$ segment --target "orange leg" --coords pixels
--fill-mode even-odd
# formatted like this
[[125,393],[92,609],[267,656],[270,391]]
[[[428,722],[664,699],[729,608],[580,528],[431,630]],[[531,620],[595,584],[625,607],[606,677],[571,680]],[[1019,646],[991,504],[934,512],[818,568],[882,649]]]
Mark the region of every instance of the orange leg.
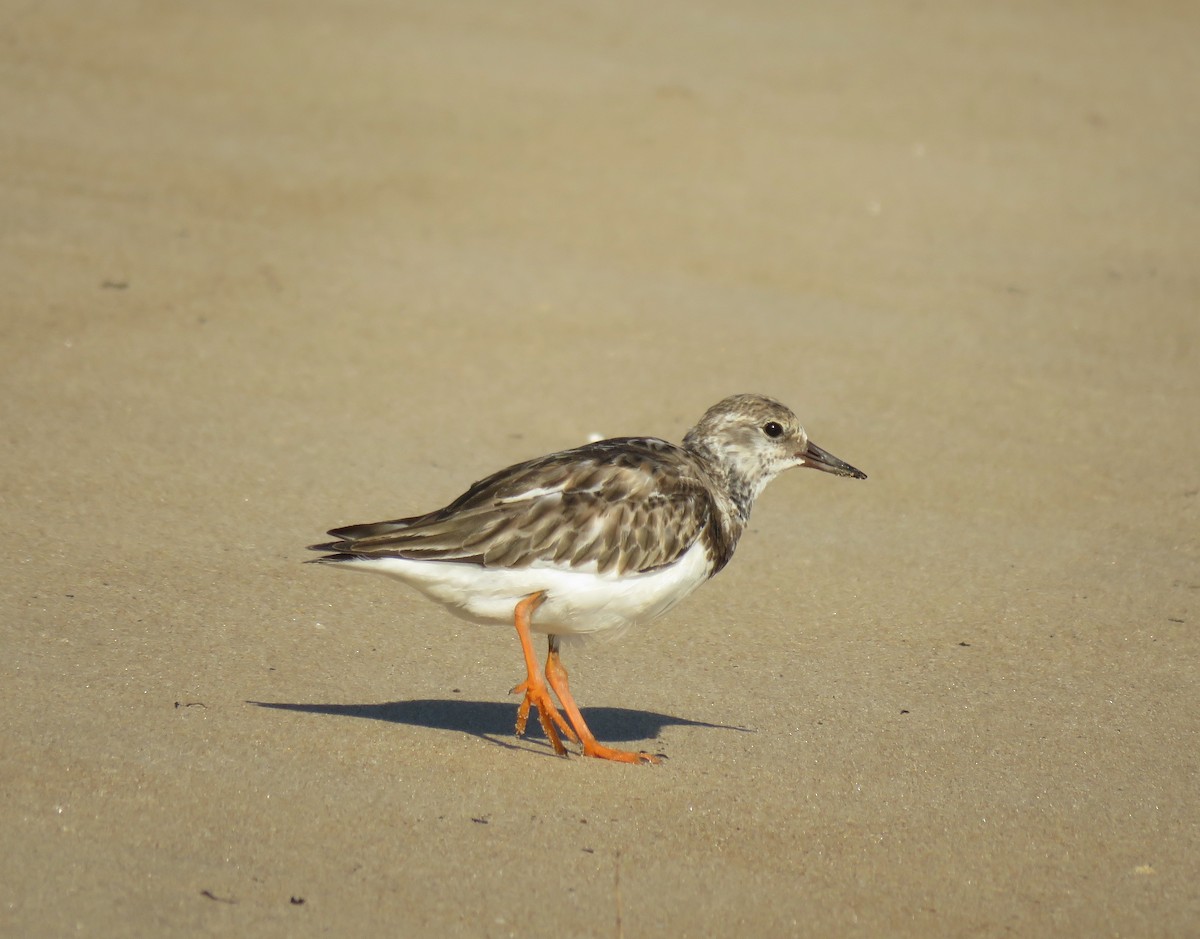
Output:
[[573,742],[578,742],[574,732],[557,710],[549,693],[539,674],[538,663],[533,651],[530,633],[530,622],[532,614],[545,598],[545,592],[538,592],[525,598],[518,603],[514,611],[514,624],[521,643],[527,670],[527,679],[513,688],[510,693],[524,693],[524,697],[518,709],[516,724],[516,734],[520,736],[524,734],[530,707],[536,707],[544,732],[557,754],[564,756],[568,754],[559,736],[558,729]]
[[546,679],[561,703],[582,744],[584,756],[592,757],[630,763],[660,763],[659,758],[644,751],[624,751],[608,747],[598,743],[583,719],[582,715],[571,694],[568,683],[568,674],[559,657],[557,637],[552,635],[549,639],[549,649],[545,669]]

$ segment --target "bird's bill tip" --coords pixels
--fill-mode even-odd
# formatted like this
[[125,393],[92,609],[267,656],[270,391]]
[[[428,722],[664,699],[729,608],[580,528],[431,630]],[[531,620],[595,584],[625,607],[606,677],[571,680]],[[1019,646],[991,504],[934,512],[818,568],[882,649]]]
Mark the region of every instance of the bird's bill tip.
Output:
[[837,475],[861,479],[866,479],[867,475],[857,468],[834,456],[810,441],[805,450],[798,454],[801,465]]

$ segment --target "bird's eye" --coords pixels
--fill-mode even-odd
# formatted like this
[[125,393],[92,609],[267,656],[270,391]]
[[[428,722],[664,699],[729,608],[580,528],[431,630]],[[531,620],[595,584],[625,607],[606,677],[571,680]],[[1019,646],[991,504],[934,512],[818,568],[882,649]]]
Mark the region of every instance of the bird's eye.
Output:
[[783,432],[783,428],[778,422],[770,421],[763,425],[763,431],[768,437],[775,438],[779,437]]

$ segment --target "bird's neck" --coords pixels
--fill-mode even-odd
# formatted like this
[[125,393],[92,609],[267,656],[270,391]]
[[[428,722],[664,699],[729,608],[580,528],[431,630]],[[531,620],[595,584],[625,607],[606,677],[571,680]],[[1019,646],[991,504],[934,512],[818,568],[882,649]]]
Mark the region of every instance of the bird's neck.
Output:
[[719,463],[710,462],[706,468],[716,484],[713,490],[714,505],[705,537],[710,557],[713,563],[713,576],[730,561],[748,522],[752,507],[759,490],[735,472],[731,472]]
[[765,487],[768,480],[754,467],[743,466],[730,459],[727,453],[716,452],[704,447],[696,447],[697,452],[703,460],[707,471],[717,484],[717,491],[723,496],[722,501],[725,512],[738,526],[738,533],[747,524],[755,501]]

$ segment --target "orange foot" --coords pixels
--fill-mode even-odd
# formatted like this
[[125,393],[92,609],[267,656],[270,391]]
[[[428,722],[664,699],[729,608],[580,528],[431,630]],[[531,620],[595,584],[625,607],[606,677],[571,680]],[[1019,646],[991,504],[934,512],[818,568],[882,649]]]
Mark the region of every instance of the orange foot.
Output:
[[514,612],[514,622],[522,647],[527,669],[527,679],[512,689],[510,693],[524,693],[524,697],[518,708],[516,724],[516,734],[521,737],[525,731],[530,708],[535,707],[545,734],[558,755],[567,756],[567,751],[559,736],[559,730],[573,742],[579,742],[575,733],[556,708],[550,695],[538,672],[538,664],[533,652],[529,627],[532,614],[543,601],[545,596],[543,591],[522,599],[516,606]]
[[517,736],[524,736],[530,707],[536,708],[543,731],[558,755],[567,756],[567,751],[559,736],[559,729],[570,740],[577,743],[578,739],[573,730],[556,708],[546,687],[540,680],[532,684],[528,679],[511,689],[510,694],[524,693],[524,697],[518,708],[515,728]]
[[584,756],[628,763],[644,763],[657,764],[661,762],[660,758],[645,751],[628,751],[612,748],[598,743],[586,724],[569,688],[567,672],[559,658],[557,637],[551,635],[549,639],[549,649],[545,669],[546,679],[566,711],[582,745]]
[[583,744],[583,755],[620,762],[657,764],[661,763],[661,758],[645,751],[626,751],[608,747],[598,743],[593,737],[589,740],[585,740]]

